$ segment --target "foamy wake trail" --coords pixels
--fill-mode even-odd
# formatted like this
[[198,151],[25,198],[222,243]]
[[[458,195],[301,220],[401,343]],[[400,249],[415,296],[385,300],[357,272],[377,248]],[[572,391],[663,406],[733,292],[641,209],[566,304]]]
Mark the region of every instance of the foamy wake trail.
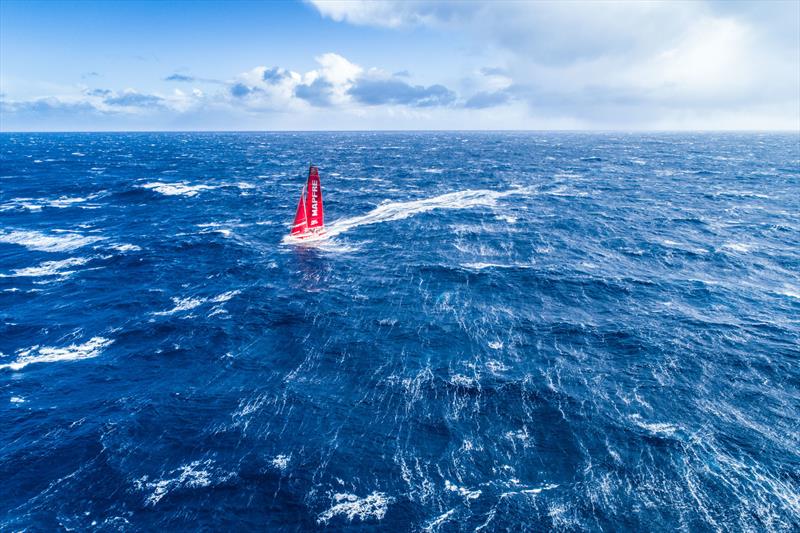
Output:
[[79,360],[97,357],[106,347],[113,343],[113,340],[100,337],[94,337],[82,344],[74,344],[64,347],[59,348],[34,346],[27,349],[18,351],[16,361],[5,364],[0,364],[0,370],[7,368],[13,370],[19,370],[32,363],[38,363]]
[[412,216],[438,209],[466,209],[483,206],[494,206],[497,200],[509,196],[531,193],[529,188],[517,188],[504,191],[480,190],[468,190],[453,192],[430,198],[403,202],[385,202],[364,215],[335,221],[326,227],[326,233],[329,238],[346,232],[356,227],[405,219]]

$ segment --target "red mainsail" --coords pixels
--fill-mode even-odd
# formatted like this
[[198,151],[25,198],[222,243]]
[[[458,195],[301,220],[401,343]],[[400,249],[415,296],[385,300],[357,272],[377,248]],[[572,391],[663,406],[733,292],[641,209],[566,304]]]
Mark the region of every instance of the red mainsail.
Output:
[[310,238],[324,234],[324,211],[320,180],[317,167],[311,166],[309,169],[308,181],[301,194],[290,236],[300,239]]
[[307,185],[306,204],[305,209],[307,217],[307,224],[309,229],[320,228],[324,227],[324,211],[320,180],[317,166],[310,166]]
[[291,235],[299,235],[305,233],[308,227],[303,190],[301,194],[294,221],[291,231]]

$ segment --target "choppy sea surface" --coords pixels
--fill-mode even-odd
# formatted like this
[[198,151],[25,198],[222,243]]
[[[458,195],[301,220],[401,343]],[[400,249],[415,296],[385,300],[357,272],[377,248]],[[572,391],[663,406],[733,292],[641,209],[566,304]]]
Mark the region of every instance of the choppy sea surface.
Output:
[[[800,515],[800,137],[794,134],[445,133],[0,134],[0,531],[260,530],[265,531],[798,531]],[[320,167],[330,239],[311,248],[283,244],[310,161]]]

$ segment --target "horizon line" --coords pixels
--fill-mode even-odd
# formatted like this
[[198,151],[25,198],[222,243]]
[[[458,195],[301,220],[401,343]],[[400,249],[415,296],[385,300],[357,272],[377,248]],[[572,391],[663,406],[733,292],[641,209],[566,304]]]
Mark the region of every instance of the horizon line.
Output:
[[242,129],[220,130],[209,129],[185,130],[119,130],[114,129],[104,130],[0,130],[0,134],[40,134],[91,133],[449,133],[578,133],[619,133],[623,134],[646,133],[767,133],[800,134],[800,127],[796,129],[379,129],[299,130]]

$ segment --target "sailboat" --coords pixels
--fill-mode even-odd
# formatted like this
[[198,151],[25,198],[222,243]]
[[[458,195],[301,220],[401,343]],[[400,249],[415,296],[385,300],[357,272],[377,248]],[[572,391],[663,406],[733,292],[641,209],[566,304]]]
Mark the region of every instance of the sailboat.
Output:
[[324,218],[324,209],[318,168],[312,165],[309,169],[307,184],[302,189],[290,235],[290,240],[306,241],[319,239],[325,237]]

